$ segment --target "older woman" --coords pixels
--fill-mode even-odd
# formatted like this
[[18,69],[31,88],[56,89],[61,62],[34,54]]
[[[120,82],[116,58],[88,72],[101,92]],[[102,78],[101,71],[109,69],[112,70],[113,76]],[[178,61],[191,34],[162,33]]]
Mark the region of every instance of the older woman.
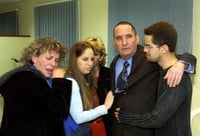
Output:
[[0,129],[0,135],[3,136],[63,136],[65,135],[64,125],[64,121],[69,112],[69,105],[71,93],[71,81],[64,78],[65,72],[63,69],[57,69],[58,65],[61,59],[65,57],[66,51],[65,46],[58,41],[51,38],[42,38],[33,43],[25,49],[22,55],[21,61],[24,65],[7,73],[1,77],[0,82],[0,92],[3,96],[5,103],[2,122],[2,125]]

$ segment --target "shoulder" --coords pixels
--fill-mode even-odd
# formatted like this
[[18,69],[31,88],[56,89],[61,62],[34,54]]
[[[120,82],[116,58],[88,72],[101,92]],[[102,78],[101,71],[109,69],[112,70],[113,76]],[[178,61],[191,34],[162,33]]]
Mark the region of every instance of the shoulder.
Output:
[[186,72],[184,72],[182,79],[183,82],[189,85],[192,85],[192,82],[191,75]]
[[106,79],[110,77],[110,69],[107,67],[101,67],[100,70],[99,76],[99,80]]
[[71,82],[73,86],[79,86],[77,81],[75,81],[77,80],[71,77],[66,77],[67,80]]
[[72,81],[68,79],[64,78],[53,78],[52,80],[53,84],[61,86],[65,86],[65,88],[70,89],[72,85]]
[[66,78],[71,81],[72,85],[71,86],[72,93],[73,95],[81,93],[80,92],[80,87],[78,83],[74,78],[68,77]]
[[100,70],[100,72],[106,72],[106,73],[110,71],[110,68],[106,67],[101,67]]
[[39,71],[29,69],[24,67],[19,67],[19,68],[12,70],[4,74],[0,79],[0,85],[4,84],[6,82],[11,79],[20,78],[26,78],[24,79],[29,78],[33,78],[35,77],[42,76]]
[[139,44],[137,46],[137,51],[142,52],[143,52],[144,48],[145,47]]
[[116,56],[115,57],[112,61],[110,65],[110,69],[113,69],[115,66],[116,62],[120,56],[118,55]]
[[[46,85],[46,81],[41,77],[36,74],[32,71],[27,71],[21,70],[23,71],[11,71],[11,74],[10,72],[3,76],[0,80],[0,90],[5,90],[2,88],[5,88],[11,86],[17,90],[17,88],[25,89],[28,88],[30,89],[31,87],[35,87],[35,85],[41,86],[40,85],[44,86],[45,83]],[[21,85],[21,86],[18,85],[22,84]]]
[[140,69],[144,67],[146,69],[150,69],[148,68],[153,69],[151,68],[155,69],[158,69],[159,67],[157,63],[153,62],[151,62],[147,61],[144,51],[144,47],[141,45],[137,45],[137,50],[134,56],[133,55],[133,60],[132,60],[134,65],[135,65],[139,66],[139,70]]

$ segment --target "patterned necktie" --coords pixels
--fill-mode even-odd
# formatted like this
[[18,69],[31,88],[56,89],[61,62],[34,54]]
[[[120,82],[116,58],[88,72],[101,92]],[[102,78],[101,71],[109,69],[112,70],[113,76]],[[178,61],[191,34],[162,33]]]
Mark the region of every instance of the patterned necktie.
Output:
[[123,67],[123,68],[120,74],[119,75],[118,79],[117,80],[117,88],[115,92],[116,93],[121,93],[125,91],[126,91],[126,90],[128,86],[127,77],[128,77],[128,73],[127,68],[129,65],[130,64],[126,61],[125,60]]

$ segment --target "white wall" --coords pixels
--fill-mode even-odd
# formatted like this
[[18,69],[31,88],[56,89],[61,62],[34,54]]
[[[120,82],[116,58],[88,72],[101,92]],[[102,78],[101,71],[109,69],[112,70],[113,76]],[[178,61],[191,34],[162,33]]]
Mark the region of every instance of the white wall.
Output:
[[21,55],[21,51],[28,45],[29,45],[32,39],[29,37],[0,37],[0,59],[1,65],[0,72],[0,76],[4,73],[18,66],[19,65],[10,59],[13,58],[19,59],[20,55]]
[[[200,14],[199,16],[200,10],[200,1],[198,0],[194,0],[193,6],[194,4],[193,13],[193,52],[192,52],[197,58],[197,62],[196,73],[193,78],[193,90],[192,107],[192,113],[198,111],[200,112],[200,101],[199,102],[200,96],[200,65],[198,61],[199,61],[200,57],[200,37],[199,39],[200,33]],[[200,128],[199,130],[200,124],[200,113],[192,120],[192,128],[193,136],[200,136]]]

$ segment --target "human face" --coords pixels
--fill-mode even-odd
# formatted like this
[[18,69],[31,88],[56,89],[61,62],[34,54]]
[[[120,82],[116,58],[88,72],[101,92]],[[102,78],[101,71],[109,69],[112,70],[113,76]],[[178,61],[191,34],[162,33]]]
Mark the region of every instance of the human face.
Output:
[[100,62],[102,58],[99,52],[96,52],[94,56],[94,67],[98,67],[99,66],[99,62]]
[[93,67],[94,63],[94,53],[92,49],[90,48],[86,48],[83,52],[77,59],[77,64],[79,69],[82,74],[89,74],[91,71]]
[[113,41],[114,45],[116,48],[118,52],[122,58],[122,59],[126,60],[132,57],[135,53],[137,49],[137,46],[139,42],[139,38],[133,31],[130,25],[126,24],[121,25],[117,26],[116,25],[114,32],[114,36]]
[[159,46],[153,43],[152,42],[152,36],[150,35],[144,35],[144,52],[146,53],[146,57],[148,61],[154,62],[158,62],[160,57],[160,52],[161,54]]
[[32,56],[32,60],[34,64],[34,65],[36,68],[37,69],[43,73],[46,77],[51,77],[54,70],[58,65],[60,57],[60,54],[54,51],[47,51],[38,56]]

